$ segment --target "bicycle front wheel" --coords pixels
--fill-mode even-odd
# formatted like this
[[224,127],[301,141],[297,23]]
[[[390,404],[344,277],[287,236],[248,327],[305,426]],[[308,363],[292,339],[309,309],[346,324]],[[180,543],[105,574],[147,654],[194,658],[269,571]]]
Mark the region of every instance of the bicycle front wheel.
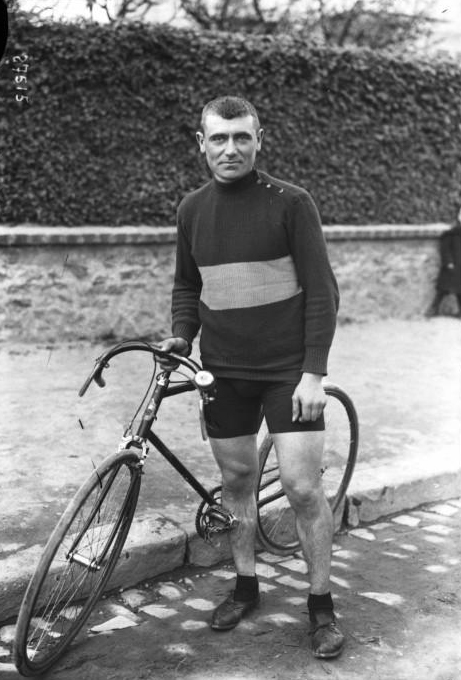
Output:
[[133,451],[126,450],[106,458],[76,493],[63,514],[51,536],[25,594],[18,616],[14,646],[14,661],[20,673],[26,676],[41,674],[52,666],[62,654],[82,627],[112,574],[129,530],[138,498],[141,479],[139,456]]
[[[322,478],[324,490],[335,518],[335,525],[340,521],[344,506],[345,495],[352,476],[357,456],[358,444],[358,418],[352,401],[342,389],[332,384],[328,384],[324,386],[327,397],[327,404],[324,411],[325,425],[325,439],[322,469]],[[278,463],[271,436],[264,428],[264,423],[259,434],[259,476],[257,494],[258,518],[258,537],[261,544],[266,550],[282,555],[292,554],[300,548],[296,527],[295,516],[281,485]]]

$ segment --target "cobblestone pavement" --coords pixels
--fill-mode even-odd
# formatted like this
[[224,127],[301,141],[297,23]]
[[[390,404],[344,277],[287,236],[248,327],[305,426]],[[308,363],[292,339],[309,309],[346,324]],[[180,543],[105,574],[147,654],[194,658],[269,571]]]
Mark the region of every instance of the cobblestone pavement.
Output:
[[[308,585],[304,561],[298,555],[282,558],[266,553],[259,554],[258,567],[262,597],[261,606],[230,633],[215,633],[207,627],[211,611],[233,586],[233,570],[230,564],[195,571],[183,569],[107,597],[97,607],[85,631],[62,660],[46,677],[55,680],[199,680],[299,680],[304,679],[381,680],[458,680],[461,676],[461,657],[459,638],[461,619],[459,587],[461,573],[460,560],[461,499],[421,507],[406,514],[399,514],[335,537],[332,566],[332,582],[339,620],[347,635],[347,645],[341,657],[335,661],[319,662],[309,652],[306,599]],[[12,680],[19,677],[11,663],[10,648],[14,625],[0,628],[0,680]]]

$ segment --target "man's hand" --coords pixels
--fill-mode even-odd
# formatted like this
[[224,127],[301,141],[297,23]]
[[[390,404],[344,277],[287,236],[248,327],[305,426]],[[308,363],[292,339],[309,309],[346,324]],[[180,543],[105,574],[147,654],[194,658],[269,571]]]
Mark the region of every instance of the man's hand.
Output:
[[304,373],[294,392],[292,398],[292,422],[298,420],[303,421],[315,421],[320,417],[326,404],[326,396],[322,384],[322,376],[317,374]]
[[[162,341],[158,346],[161,350],[175,353],[181,356],[188,356],[190,349],[189,343],[184,338],[178,337],[171,337]],[[166,359],[159,359],[158,360],[162,369],[166,371],[171,371],[177,368],[178,364],[170,362]]]

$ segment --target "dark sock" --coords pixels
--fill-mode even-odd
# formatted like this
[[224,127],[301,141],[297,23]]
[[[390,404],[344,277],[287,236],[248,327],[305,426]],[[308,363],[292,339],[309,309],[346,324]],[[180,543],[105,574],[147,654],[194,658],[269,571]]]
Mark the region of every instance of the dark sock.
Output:
[[334,607],[333,601],[330,592],[323,594],[319,595],[313,594],[309,594],[308,601],[307,603],[308,607],[309,613],[321,611],[333,611]]
[[234,593],[234,599],[242,602],[246,602],[255,599],[259,592],[259,586],[257,576],[248,576],[237,574],[237,578]]

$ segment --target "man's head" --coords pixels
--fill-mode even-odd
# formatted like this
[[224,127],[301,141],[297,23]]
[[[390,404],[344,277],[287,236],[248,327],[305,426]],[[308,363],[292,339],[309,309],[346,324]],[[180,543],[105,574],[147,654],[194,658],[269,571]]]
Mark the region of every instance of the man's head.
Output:
[[260,126],[257,112],[251,103],[242,98],[226,96],[213,100],[206,104],[202,112],[201,125],[202,129],[196,133],[197,139],[201,152],[205,154],[210,171],[217,180],[224,183],[230,183],[248,174],[253,168],[257,152],[261,149],[263,131]]

